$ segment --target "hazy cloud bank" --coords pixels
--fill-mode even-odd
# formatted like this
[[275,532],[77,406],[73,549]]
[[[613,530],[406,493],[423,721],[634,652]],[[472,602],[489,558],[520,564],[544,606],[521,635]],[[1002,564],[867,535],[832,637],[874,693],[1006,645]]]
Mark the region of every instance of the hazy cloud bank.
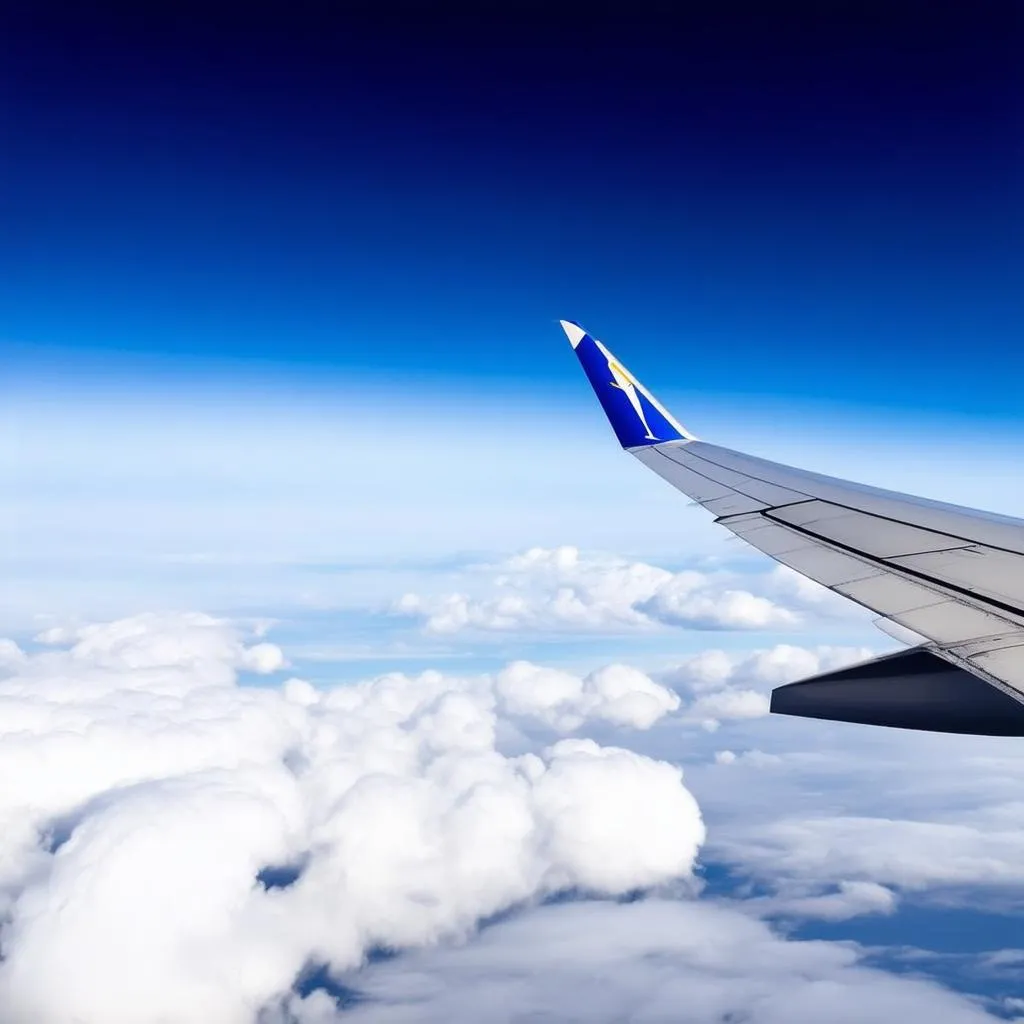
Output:
[[440,594],[406,593],[391,604],[391,613],[419,619],[428,633],[453,634],[468,630],[487,632],[633,632],[675,627],[716,630],[795,629],[811,616],[850,614],[852,605],[784,567],[758,572],[740,572],[721,568],[675,571],[606,554],[587,554],[570,545],[556,548],[532,548],[495,566],[480,566],[463,578],[464,590]]

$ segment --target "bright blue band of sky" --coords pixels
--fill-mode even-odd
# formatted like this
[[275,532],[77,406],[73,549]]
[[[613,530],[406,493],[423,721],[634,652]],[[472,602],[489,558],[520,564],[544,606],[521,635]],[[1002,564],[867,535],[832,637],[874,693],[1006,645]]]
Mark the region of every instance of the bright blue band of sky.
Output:
[[392,378],[460,389],[563,380],[567,369],[554,320],[570,310],[644,372],[657,365],[665,391],[680,389],[1016,416],[1024,334],[1019,70],[1012,38],[994,9],[893,15],[883,28],[851,12],[842,25],[807,16],[768,37],[757,12],[726,19],[694,13],[675,27],[655,21],[553,19],[543,32],[510,16],[507,26],[349,23],[341,14],[282,27],[258,11],[247,21],[118,21],[110,14],[12,22],[3,69],[7,96],[4,230],[0,239],[0,336],[4,360],[45,377],[53,361],[96,352],[115,370],[124,353],[157,353],[198,377],[232,364],[317,379]]

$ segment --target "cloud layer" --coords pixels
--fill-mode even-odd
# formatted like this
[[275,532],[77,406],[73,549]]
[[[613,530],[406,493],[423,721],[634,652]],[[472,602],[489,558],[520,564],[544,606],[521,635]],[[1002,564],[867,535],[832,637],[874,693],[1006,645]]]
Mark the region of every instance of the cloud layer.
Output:
[[890,975],[858,964],[857,950],[839,943],[785,941],[762,924],[735,911],[704,903],[653,900],[626,905],[586,903],[563,907],[546,907],[487,930],[472,946],[428,951],[373,966],[352,981],[361,1000],[340,1016],[320,992],[289,1007],[303,1024],[340,1024],[344,1021],[402,1024],[414,1022],[538,1021],[706,1024],[713,1021],[742,1021],[748,1024],[863,1024],[876,1021],[917,1020],[940,1024],[981,1024],[995,1019],[969,1001],[928,982]]
[[[275,687],[239,687],[238,672],[274,673],[285,661],[273,644],[246,642],[230,624],[202,615],[146,616],[40,637],[45,646],[29,654],[6,643],[0,743],[0,888],[4,918],[0,1018],[7,1021],[251,1022],[259,1009],[282,1000],[307,964],[328,963],[336,970],[355,967],[371,948],[410,948],[468,934],[482,917],[565,889],[613,895],[687,880],[704,835],[700,812],[675,765],[578,737],[543,742],[523,751],[526,725],[560,732],[593,720],[643,729],[678,704],[677,696],[634,670],[612,666],[583,679],[519,663],[494,677],[388,676],[323,692],[296,678]],[[501,733],[512,736],[521,752],[502,753]]]
[[772,687],[868,658],[872,652],[867,648],[836,646],[822,646],[807,648],[789,644],[779,644],[769,648],[741,653],[731,653],[716,649],[709,649],[689,657],[674,667],[658,673],[658,679],[686,699],[684,714],[687,719],[700,721],[712,729],[723,720],[760,718],[769,713],[769,692]]
[[[728,822],[716,848],[777,881],[772,895],[708,902],[692,869],[706,836],[702,815],[677,762],[712,710],[746,728],[747,702],[778,681],[856,656],[850,649],[777,647],[743,656],[706,651],[656,680],[632,667],[612,664],[584,676],[520,661],[489,675],[391,674],[326,691],[285,675],[286,657],[276,645],[209,615],[149,615],[43,634],[27,649],[0,643],[0,944],[0,1023],[321,1024],[344,1020],[748,1020],[753,1023],[910,1018],[962,1024],[988,1019],[982,1010],[938,986],[870,970],[850,945],[790,942],[758,917],[844,918],[894,912],[898,888],[914,884],[890,854],[905,838],[880,830],[874,845],[860,820],[784,820],[758,824],[759,840]],[[702,770],[735,777],[758,800],[756,779],[787,768],[783,754],[722,751]],[[671,759],[650,756],[660,743],[675,750]],[[355,990],[342,1011],[334,996]],[[1020,852],[1007,836],[1006,862]]]
[[498,565],[477,567],[476,574],[463,580],[467,589],[443,595],[405,594],[390,606],[393,613],[418,618],[429,633],[452,634],[468,630],[488,632],[625,632],[651,630],[669,626],[696,629],[791,629],[800,625],[805,614],[847,614],[852,607],[823,588],[782,567],[765,572],[740,574],[722,569],[671,571],[653,565],[600,554],[583,554],[576,547],[532,548]]

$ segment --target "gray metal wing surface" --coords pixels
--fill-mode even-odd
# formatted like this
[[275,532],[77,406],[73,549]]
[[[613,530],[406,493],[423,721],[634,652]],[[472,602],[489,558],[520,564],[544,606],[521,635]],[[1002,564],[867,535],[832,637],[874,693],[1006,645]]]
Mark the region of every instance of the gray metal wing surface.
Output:
[[[948,677],[950,665],[1001,691],[1007,717],[1016,720],[1024,703],[1024,521],[875,488],[794,468],[698,440],[681,426],[601,343],[569,321],[562,324],[622,445],[642,463],[710,512],[717,522],[760,551],[835,592],[916,633],[937,674]],[[946,718],[957,713],[947,686]],[[951,729],[945,731],[1006,732],[1002,728]],[[802,714],[785,708],[786,700],[773,701],[773,710]],[[925,714],[917,728],[935,728]],[[965,697],[961,709],[969,720],[969,700]]]

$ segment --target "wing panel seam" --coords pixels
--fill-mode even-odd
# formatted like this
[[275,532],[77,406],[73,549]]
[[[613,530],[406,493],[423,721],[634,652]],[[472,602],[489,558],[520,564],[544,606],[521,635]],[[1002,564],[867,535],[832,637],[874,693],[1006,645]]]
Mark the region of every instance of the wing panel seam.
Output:
[[[810,496],[807,500],[815,500],[861,515],[900,525],[907,526],[963,541],[967,545],[980,546],[1024,559],[1024,554],[1020,551],[954,533],[923,526],[913,522],[874,512],[846,504],[841,501],[821,496]],[[741,474],[763,483],[798,493],[807,493],[798,489],[798,488],[760,477],[748,472]],[[690,457],[704,461],[712,465],[720,465],[712,459],[697,452],[687,451]],[[771,506],[769,508],[779,508],[786,507],[790,504],[801,504],[805,502],[791,502],[785,505]],[[721,468],[739,473],[740,471],[721,464]],[[743,453],[736,453],[744,458]],[[837,487],[842,481],[837,481]],[[892,498],[888,500],[899,500]]]
[[[740,487],[717,480],[689,464],[673,459],[658,446],[651,446],[652,450],[675,466],[693,473],[701,478],[742,496],[765,505],[766,509],[786,507],[790,504],[801,504],[807,501],[822,500],[811,496],[796,502],[789,502],[778,505],[771,505],[755,495],[749,494]],[[721,468],[766,485],[795,493],[804,493],[749,474],[740,473],[725,466],[719,466]],[[701,459],[711,465],[718,466],[713,460]],[[702,458],[695,454],[694,458]],[[704,505],[703,501],[698,503]]]
[[930,576],[924,572],[900,565],[895,565],[878,556],[871,555],[852,546],[819,535],[805,528],[779,520],[772,516],[768,510],[759,514],[772,522],[808,537],[820,543],[832,546],[861,559],[882,567],[897,575],[905,575],[944,589],[972,601],[988,604],[1018,617],[1024,618],[1024,610],[1009,603],[985,596],[953,583]]
[[[728,527],[730,521],[745,515],[757,515],[765,517],[768,512],[773,512],[781,509],[785,509],[822,500],[811,497],[802,500],[767,506],[766,508],[754,513],[733,513],[715,518],[715,522]],[[778,525],[785,526],[792,525],[779,520]]]

